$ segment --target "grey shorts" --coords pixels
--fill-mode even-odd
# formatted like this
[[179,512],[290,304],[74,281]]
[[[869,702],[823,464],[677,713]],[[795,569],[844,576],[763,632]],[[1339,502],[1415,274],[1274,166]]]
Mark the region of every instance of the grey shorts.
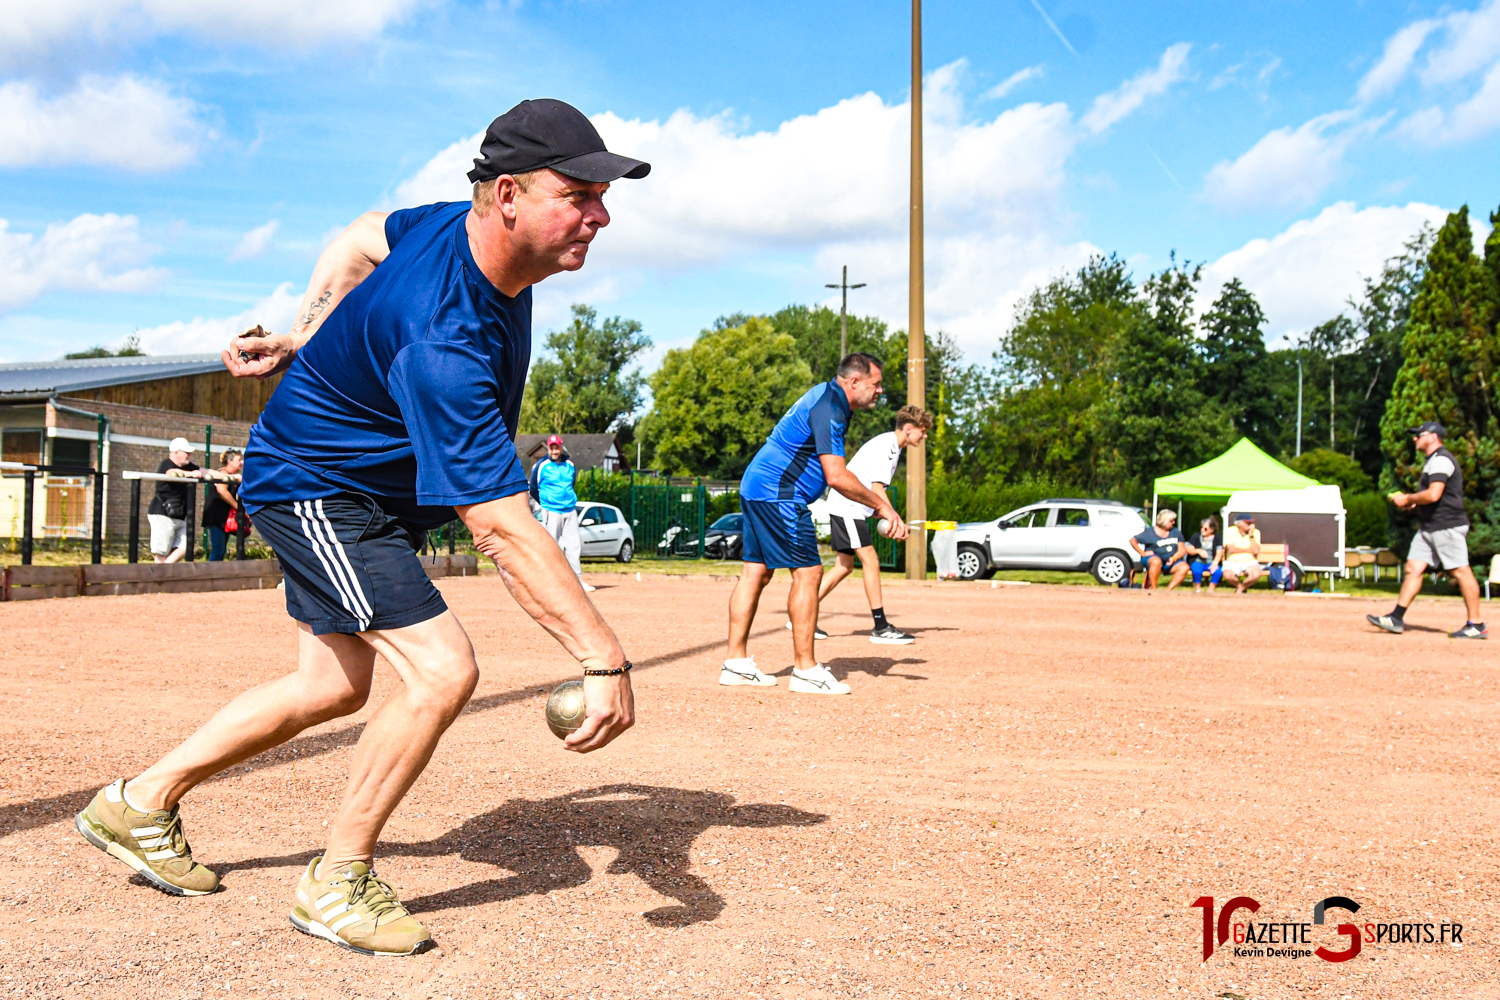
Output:
[[175,519],[162,515],[147,514],[150,527],[150,549],[153,555],[162,556],[168,555],[176,549],[186,545],[186,519]]
[[1422,562],[1427,566],[1449,571],[1469,564],[1469,556],[1466,539],[1469,529],[1468,525],[1432,531],[1419,530],[1412,541],[1407,560]]

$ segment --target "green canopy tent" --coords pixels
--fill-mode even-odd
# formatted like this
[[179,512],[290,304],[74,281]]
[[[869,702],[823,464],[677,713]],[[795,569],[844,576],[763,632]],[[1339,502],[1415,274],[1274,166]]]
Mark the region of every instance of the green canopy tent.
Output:
[[1228,496],[1239,490],[1291,490],[1320,485],[1317,481],[1297,473],[1261,450],[1247,438],[1242,438],[1226,452],[1204,464],[1184,471],[1159,477],[1155,481],[1152,509],[1154,518],[1159,497],[1164,496],[1189,499],[1207,499]]

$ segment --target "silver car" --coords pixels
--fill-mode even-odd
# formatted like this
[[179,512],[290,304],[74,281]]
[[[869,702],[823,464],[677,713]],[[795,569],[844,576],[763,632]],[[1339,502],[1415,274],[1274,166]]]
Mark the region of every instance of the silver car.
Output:
[[961,523],[957,532],[959,572],[963,580],[987,578],[999,569],[1044,569],[1091,572],[1101,584],[1119,584],[1139,562],[1127,541],[1148,527],[1142,511],[1115,500],[1055,498],[1024,507],[992,521]]
[[582,558],[597,557],[613,558],[622,563],[630,563],[634,552],[634,539],[631,527],[619,508],[604,503],[579,501],[576,508],[579,514],[580,554]]

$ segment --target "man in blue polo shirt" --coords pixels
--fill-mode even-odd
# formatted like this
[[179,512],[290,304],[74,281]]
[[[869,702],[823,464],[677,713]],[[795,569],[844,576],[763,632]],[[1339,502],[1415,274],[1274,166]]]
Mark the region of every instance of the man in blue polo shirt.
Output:
[[[360,710],[369,694],[377,653],[392,665],[402,682],[365,725],[351,758],[349,783],[329,827],[325,851],[306,866],[289,919],[296,929],[366,955],[406,955],[428,950],[433,939],[371,868],[380,831],[475,688],[478,672],[470,640],[415,556],[425,530],[459,516],[470,527],[478,549],[495,559],[514,595],[583,665],[587,720],[565,743],[574,752],[601,748],[633,723],[629,665],[613,633],[585,596],[559,548],[530,514],[526,482],[513,443],[531,347],[531,286],[549,275],[582,267],[591,241],[610,219],[601,199],[613,179],[645,176],[650,166],[609,152],[586,116],[560,101],[525,101],[490,124],[473,171],[474,201],[363,215],[321,254],[292,333],[236,337],[223,357],[233,375],[261,377],[287,372],[249,437],[241,498],[281,562],[289,614],[299,623],[299,669],[240,695],[174,750],[133,779],[112,781],[74,820],[79,833],[164,891],[179,896],[208,894],[218,886],[216,874],[192,860],[177,803],[193,786],[322,722]],[[316,828],[316,811],[300,821]]]
[[741,505],[744,516],[743,569],[730,600],[728,656],[721,669],[721,685],[773,686],[775,678],[760,671],[747,649],[748,634],[762,593],[777,568],[789,568],[793,575],[788,610],[793,632],[794,666],[789,689],[796,693],[848,694],[850,689],[814,658],[814,635],[817,625],[818,594],[823,568],[808,504],[819,498],[830,485],[848,498],[871,507],[891,524],[890,538],[907,538],[907,527],[886,498],[865,486],[845,465],[844,439],[852,409],[873,409],[882,392],[881,362],[869,355],[855,352],[841,360],[836,379],[814,387],[801,397],[778,423],[750,464],[741,482]]

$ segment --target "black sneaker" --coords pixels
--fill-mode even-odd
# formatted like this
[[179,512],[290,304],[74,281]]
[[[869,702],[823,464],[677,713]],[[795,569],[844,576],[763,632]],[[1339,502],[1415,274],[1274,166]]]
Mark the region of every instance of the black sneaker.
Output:
[[903,632],[888,623],[882,627],[872,629],[870,633],[870,642],[878,644],[909,644],[914,642],[914,637]]
[[1372,615],[1367,615],[1367,620],[1373,625],[1388,632],[1399,634],[1404,631],[1404,626],[1402,621],[1396,619],[1390,615],[1384,615],[1380,616]]
[[1455,631],[1450,633],[1450,639],[1487,639],[1488,635],[1487,627],[1482,623],[1469,623]]
[[[819,627],[815,627],[815,640],[825,640],[829,638],[828,634]],[[789,620],[786,625],[787,630],[793,630],[792,624]]]

